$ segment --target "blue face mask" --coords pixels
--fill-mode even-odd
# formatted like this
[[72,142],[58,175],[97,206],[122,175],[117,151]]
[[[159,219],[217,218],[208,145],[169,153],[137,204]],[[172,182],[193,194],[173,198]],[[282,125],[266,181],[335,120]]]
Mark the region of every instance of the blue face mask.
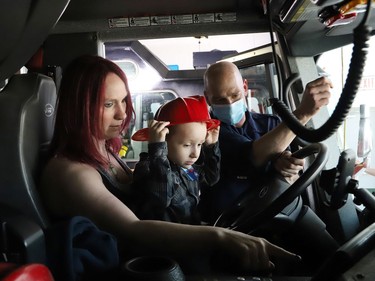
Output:
[[214,104],[211,105],[211,108],[215,116],[221,121],[231,125],[234,125],[240,122],[244,115],[246,110],[246,107],[243,98],[242,98],[237,101],[231,104],[216,105]]

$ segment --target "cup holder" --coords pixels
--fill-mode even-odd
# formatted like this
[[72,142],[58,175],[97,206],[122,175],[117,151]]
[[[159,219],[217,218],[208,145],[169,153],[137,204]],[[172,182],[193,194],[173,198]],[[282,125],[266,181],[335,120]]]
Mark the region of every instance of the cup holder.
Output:
[[178,263],[172,259],[166,257],[148,256],[143,256],[134,258],[126,262],[123,267],[123,271],[125,275],[131,278],[130,280],[139,281],[185,281],[185,277]]

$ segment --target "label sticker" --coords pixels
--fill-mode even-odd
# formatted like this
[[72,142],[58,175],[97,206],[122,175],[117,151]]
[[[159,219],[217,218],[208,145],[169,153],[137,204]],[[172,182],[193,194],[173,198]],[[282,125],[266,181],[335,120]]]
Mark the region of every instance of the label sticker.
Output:
[[237,14],[234,12],[230,12],[226,13],[214,13],[194,14],[172,15],[168,15],[144,17],[130,17],[126,18],[122,17],[108,19],[108,23],[110,28],[135,27],[142,26],[172,25],[178,24],[182,25],[199,23],[230,22],[237,21]]
[[113,18],[108,20],[109,26],[111,28],[130,27],[129,26],[129,19],[127,18]]
[[151,19],[151,25],[167,25],[171,24],[171,16],[152,16]]
[[232,22],[237,20],[236,13],[215,13],[215,22]]
[[215,20],[215,14],[213,13],[207,13],[205,14],[193,14],[193,22],[196,23],[207,23],[214,22]]
[[172,15],[171,19],[171,23],[174,24],[192,24],[193,22],[192,18],[192,14],[186,14],[184,15]]
[[150,24],[150,18],[148,17],[130,17],[129,20],[129,25],[132,26],[149,26]]

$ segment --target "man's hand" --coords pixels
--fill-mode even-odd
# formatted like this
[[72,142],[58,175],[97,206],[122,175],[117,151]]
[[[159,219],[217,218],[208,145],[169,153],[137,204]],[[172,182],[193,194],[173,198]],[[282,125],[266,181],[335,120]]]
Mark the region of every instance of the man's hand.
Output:
[[170,133],[169,132],[169,130],[167,126],[171,123],[166,121],[161,121],[151,120],[149,124],[149,142],[152,143],[160,142],[164,142],[166,138],[166,134]]
[[307,84],[300,104],[294,113],[299,120],[304,124],[314,115],[318,112],[321,107],[328,104],[331,95],[330,90],[333,86],[331,81],[326,77],[321,77]]
[[306,160],[297,158],[291,156],[292,153],[289,151],[284,151],[274,162],[274,166],[277,171],[291,184],[297,179],[299,175],[299,171],[303,170],[303,169],[305,161]]
[[216,128],[212,129],[208,131],[206,136],[205,143],[207,145],[215,144],[218,140],[220,130],[220,126],[219,126]]

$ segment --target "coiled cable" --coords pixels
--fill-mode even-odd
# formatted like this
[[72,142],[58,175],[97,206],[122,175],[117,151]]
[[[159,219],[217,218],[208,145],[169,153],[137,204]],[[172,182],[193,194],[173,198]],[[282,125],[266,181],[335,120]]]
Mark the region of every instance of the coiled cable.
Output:
[[[358,90],[361,80],[365,64],[369,46],[368,41],[371,35],[371,28],[366,25],[367,19],[368,19],[371,7],[371,0],[368,0],[365,14],[361,22],[353,31],[353,47],[352,56],[346,81],[341,95],[333,113],[329,119],[319,129],[311,129],[304,126],[298,120],[290,111],[283,101],[273,98],[269,100],[270,104],[274,110],[291,130],[300,138],[308,142],[320,142],[330,137],[342,124],[349,112]],[[295,75],[289,82],[287,87],[283,87],[283,91],[287,91],[283,95],[285,96],[291,85],[298,80],[299,76]]]

